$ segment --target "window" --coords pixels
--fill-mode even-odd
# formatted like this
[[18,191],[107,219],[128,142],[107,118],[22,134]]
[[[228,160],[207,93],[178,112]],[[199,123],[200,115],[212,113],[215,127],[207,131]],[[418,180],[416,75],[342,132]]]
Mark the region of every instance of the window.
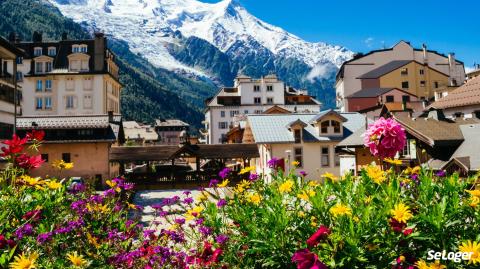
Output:
[[256,110],[255,109],[254,114],[261,114],[264,112],[261,110]]
[[72,47],[72,51],[73,53],[77,53],[80,52],[80,48],[79,45],[73,45]]
[[228,122],[219,122],[219,129],[227,129],[228,127]]
[[34,56],[41,56],[42,54],[42,49],[41,47],[37,47],[35,48],[34,49]]
[[43,99],[41,98],[36,98],[36,108],[37,110],[41,110],[43,107]]
[[391,103],[394,102],[394,96],[392,95],[387,95],[386,97],[386,101],[387,103]]
[[[78,130],[78,134],[81,136],[86,136],[93,135],[93,129],[84,129],[82,130]],[[168,137],[169,141],[171,140]]]
[[334,132],[335,133],[340,133],[340,122],[332,120],[331,123],[332,128],[333,126]]
[[326,121],[321,122],[321,133],[326,134],[324,133],[328,133],[328,127],[330,126],[330,122],[328,120]]
[[295,143],[301,143],[301,130],[299,129],[295,129],[294,131],[294,135]]
[[87,53],[87,46],[85,45],[81,45],[80,50],[82,53]]
[[248,114],[250,112],[248,110],[244,110],[244,114]]
[[474,114],[477,119],[480,119],[480,111],[474,111]]
[[230,117],[234,117],[235,115],[239,114],[239,111],[237,110],[232,110],[234,111],[230,111]]
[[452,79],[452,84],[453,86],[457,86],[457,82],[456,79]]
[[41,154],[41,159],[48,163],[49,159],[49,155],[47,154]]
[[45,83],[45,91],[51,91],[52,89],[52,80],[46,80]]
[[66,81],[66,89],[69,90],[73,90],[74,88],[74,82],[73,78],[67,78]]
[[267,85],[267,92],[273,92],[273,85]]
[[67,163],[70,163],[71,161],[71,154],[69,153],[62,153],[62,160]]
[[410,102],[410,96],[408,95],[403,95],[402,98],[402,102],[405,103]]
[[402,81],[402,88],[404,89],[408,89],[409,87],[409,85],[408,81],[404,81],[403,83]]
[[81,70],[84,71],[88,71],[89,69],[89,65],[87,60],[83,60],[85,61],[81,61]]
[[336,167],[340,166],[340,154],[339,152],[335,152],[334,155],[334,163]]
[[92,96],[90,95],[85,95],[84,98],[83,102],[84,108],[88,109],[92,108],[93,104],[92,103]]
[[259,97],[254,97],[254,104],[261,104],[261,98]]
[[71,60],[70,63],[70,70],[77,71],[80,69],[80,61],[78,60]]
[[424,75],[424,69],[420,69],[419,72],[420,75]]
[[52,101],[51,97],[46,97],[44,98],[45,104],[45,109],[51,109],[52,107]]
[[37,80],[36,86],[36,90],[37,92],[41,92],[43,89],[43,81],[41,80]]
[[223,119],[225,116],[225,111],[220,111],[220,115]]
[[52,70],[52,62],[46,62],[45,65],[45,72],[51,72]]
[[56,48],[54,47],[49,47],[48,50],[48,56],[55,56],[56,54]]
[[402,68],[401,71],[401,75],[404,76],[408,75],[408,68]]
[[19,64],[23,64],[23,57],[17,57],[16,59],[16,63]]
[[35,72],[38,73],[43,73],[43,63],[41,62],[35,62]]
[[74,108],[74,96],[66,96],[66,107],[67,109],[71,109]]
[[92,78],[88,77],[90,78],[85,78],[84,81],[84,90],[91,90],[92,88]]
[[329,147],[322,147],[321,150],[321,166],[324,167],[329,167]]
[[434,88],[439,88],[439,84],[438,81],[435,81],[434,84]]
[[420,85],[421,87],[425,87],[426,86],[426,82],[422,80],[421,82],[420,80]]
[[260,85],[254,85],[254,92],[260,92]]
[[299,167],[303,167],[303,152],[302,148],[295,148],[294,151],[294,160],[299,163],[298,166]]
[[22,82],[23,80],[23,73],[21,71],[17,71],[17,81]]
[[267,104],[273,104],[273,98],[272,97],[268,97],[267,100]]

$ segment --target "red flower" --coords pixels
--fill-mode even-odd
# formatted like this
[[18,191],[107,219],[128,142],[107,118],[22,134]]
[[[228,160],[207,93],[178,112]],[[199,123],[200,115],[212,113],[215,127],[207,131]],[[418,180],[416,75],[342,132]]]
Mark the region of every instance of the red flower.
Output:
[[41,216],[41,210],[33,210],[26,212],[22,217],[22,219],[27,220],[27,221],[30,220],[34,222],[36,222],[40,220]]
[[24,149],[23,145],[27,142],[27,138],[23,138],[21,139],[15,134],[14,134],[11,140],[6,140],[2,142],[8,147],[2,147],[1,150],[3,152],[0,156],[4,157],[10,155],[19,153]]
[[407,236],[411,234],[412,232],[413,234],[413,229],[409,228],[410,229],[405,229],[403,232],[404,235]]
[[36,130],[32,130],[31,132],[27,133],[26,138],[30,140],[42,141],[44,139],[45,133],[43,130],[38,131]]
[[26,169],[32,169],[40,167],[45,161],[41,158],[41,155],[31,156],[26,155],[28,154],[23,154],[18,157],[17,156],[16,162],[19,167]]
[[0,233],[0,249],[2,249],[6,247],[7,245],[7,241],[4,236],[5,235],[1,235]]
[[297,265],[297,269],[329,269],[326,265],[319,261],[318,256],[307,249],[303,249],[295,252],[292,258],[292,262],[296,263]]
[[212,244],[208,242],[204,242],[204,247],[202,253],[198,257],[194,256],[189,256],[186,260],[188,264],[197,264],[205,266],[210,266],[210,265],[218,262],[219,260],[220,255],[224,252],[219,248],[215,250],[212,249]]
[[403,231],[403,230],[406,226],[406,224],[404,223],[398,222],[396,219],[392,218],[389,221],[390,226],[391,226],[394,231],[399,233]]
[[320,241],[326,239],[331,232],[329,228],[325,226],[321,225],[319,228],[306,242],[309,248],[315,247]]

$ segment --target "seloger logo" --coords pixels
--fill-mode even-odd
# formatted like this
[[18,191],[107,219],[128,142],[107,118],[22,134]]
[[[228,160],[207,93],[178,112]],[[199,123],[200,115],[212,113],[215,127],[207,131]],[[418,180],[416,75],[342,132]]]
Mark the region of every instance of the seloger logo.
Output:
[[448,253],[444,250],[440,252],[436,252],[435,250],[431,250],[427,253],[428,255],[427,260],[449,260],[458,263],[462,261],[462,260],[466,261],[470,260],[473,253],[474,252],[448,252]]

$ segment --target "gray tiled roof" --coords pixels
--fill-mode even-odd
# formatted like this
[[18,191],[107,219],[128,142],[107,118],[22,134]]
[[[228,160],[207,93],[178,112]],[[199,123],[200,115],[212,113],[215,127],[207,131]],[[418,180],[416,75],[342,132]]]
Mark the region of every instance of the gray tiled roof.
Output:
[[[299,114],[272,114],[250,115],[248,117],[248,123],[252,131],[254,137],[255,143],[294,143],[294,138],[292,133],[288,128],[288,124],[297,120],[299,120],[308,123],[319,114],[311,113],[303,113]],[[343,122],[344,132],[343,137],[337,137],[319,136],[318,130],[309,123],[304,129],[304,140],[309,142],[334,141],[342,140],[361,127],[364,123],[364,116],[358,113],[338,113],[347,120],[344,124]],[[322,115],[326,111],[320,112]]]
[[480,152],[476,146],[473,145],[479,145],[480,139],[480,124],[470,124],[466,125],[460,125],[460,128],[465,140],[457,149],[452,156],[452,159],[455,158],[461,161],[469,157],[469,169],[477,171],[480,170]]
[[107,115],[86,115],[82,116],[41,116],[21,117],[17,118],[17,129],[30,129],[34,128],[41,129],[68,129],[91,128],[108,128],[110,125],[110,123]]
[[413,61],[414,60],[395,60],[397,61],[392,61],[388,63],[370,71],[364,74],[357,78],[364,79],[373,79],[378,78],[395,70]]
[[377,97],[386,93],[394,89],[395,88],[373,88],[371,89],[363,89],[354,93],[353,94],[346,97],[347,98],[366,98]]
[[157,119],[155,125],[156,126],[188,126],[190,125],[182,121],[177,119],[173,119],[161,120]]

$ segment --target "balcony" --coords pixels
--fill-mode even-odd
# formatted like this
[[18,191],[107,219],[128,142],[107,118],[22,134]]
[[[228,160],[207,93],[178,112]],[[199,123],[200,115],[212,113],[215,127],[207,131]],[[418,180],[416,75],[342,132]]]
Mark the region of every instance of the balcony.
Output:
[[7,73],[2,73],[4,74],[0,74],[0,83],[7,83],[13,86],[14,84],[14,78],[11,74]]
[[[14,88],[0,83],[0,100],[13,104],[14,104]],[[17,105],[20,105],[20,101],[22,97],[22,96],[21,92],[17,90]]]

